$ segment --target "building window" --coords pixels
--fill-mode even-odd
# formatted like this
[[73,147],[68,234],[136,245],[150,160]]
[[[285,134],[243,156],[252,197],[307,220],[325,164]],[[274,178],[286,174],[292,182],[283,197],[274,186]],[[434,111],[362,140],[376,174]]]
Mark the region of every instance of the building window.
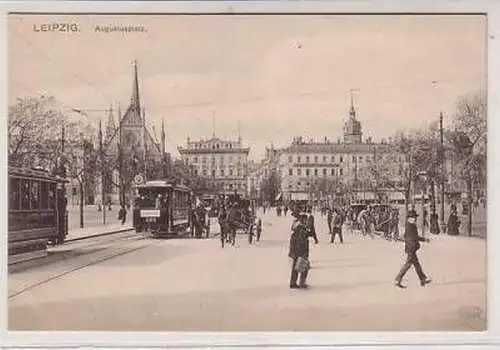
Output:
[[301,173],[301,169],[297,169],[297,175],[299,175],[300,177]]
[[317,163],[318,161],[318,157],[316,156],[314,156],[314,162]]
[[327,169],[323,169],[323,176],[326,176],[327,174]]
[[207,175],[207,171],[205,168],[203,171],[203,175],[206,176]]
[[288,159],[291,164],[293,161],[293,157],[291,156],[289,156]]
[[231,168],[229,171],[229,175],[232,176],[233,176],[233,171]]
[[301,163],[301,156],[298,156],[297,159],[297,163]]
[[212,177],[215,177],[215,170],[212,170]]
[[343,161],[343,156],[340,156],[340,158],[339,162],[342,163]]
[[293,169],[289,169],[289,174],[290,176],[293,175]]
[[198,157],[194,157],[194,163],[198,163]]
[[357,159],[356,157],[357,156],[353,156],[352,159],[352,160],[355,164]]
[[318,169],[314,169],[314,175],[317,176],[318,176]]
[[306,169],[306,176],[309,176],[310,174],[310,169]]
[[291,184],[287,186],[289,187],[287,188],[292,189],[292,185]]
[[197,177],[198,175],[198,170],[196,169],[195,168],[194,173]]
[[323,156],[323,162],[326,162],[326,158],[327,160],[326,156]]
[[221,176],[222,176],[226,175],[224,174],[224,170],[222,168],[220,171]]
[[359,162],[361,163],[363,161],[363,157],[361,156],[359,156]]
[[343,170],[344,169],[340,168],[340,176],[344,175],[343,174]]
[[335,175],[335,168],[332,168],[331,171],[331,175]]
[[301,186],[301,182],[299,182],[298,181],[297,186]]
[[306,163],[309,163],[309,156],[306,156]]

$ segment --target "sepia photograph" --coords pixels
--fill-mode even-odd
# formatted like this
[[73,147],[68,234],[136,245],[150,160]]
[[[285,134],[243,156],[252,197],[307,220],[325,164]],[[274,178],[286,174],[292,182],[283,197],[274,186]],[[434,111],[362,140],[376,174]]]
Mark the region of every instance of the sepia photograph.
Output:
[[475,332],[488,330],[487,295],[487,16],[479,14],[56,14],[10,13],[7,17],[8,168],[7,301],[8,331],[207,332]]

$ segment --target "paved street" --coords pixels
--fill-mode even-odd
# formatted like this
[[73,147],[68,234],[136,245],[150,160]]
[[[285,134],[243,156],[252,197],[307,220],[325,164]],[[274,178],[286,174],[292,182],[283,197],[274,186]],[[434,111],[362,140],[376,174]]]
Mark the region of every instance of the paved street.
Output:
[[169,240],[155,240],[130,232],[85,242],[77,242],[61,246],[51,255],[64,257],[46,266],[9,275],[9,330],[206,331],[389,331],[432,330],[437,331],[484,330],[486,326],[486,240],[434,235],[430,244],[423,245],[419,255],[424,269],[432,278],[434,283],[421,288],[414,271],[410,270],[405,279],[408,289],[395,289],[392,282],[403,261],[403,244],[379,239],[365,239],[356,234],[345,233],[345,245],[329,245],[324,217],[316,216],[320,245],[311,244],[311,260],[313,268],[310,272],[310,290],[292,290],[288,288],[289,266],[287,255],[291,216],[276,218],[273,212],[264,217],[263,241],[249,247],[246,236],[240,235],[237,246],[221,249],[218,238],[198,240],[185,239]]
[[[96,205],[88,205],[84,207],[84,228],[97,227],[103,225],[103,212],[98,212]],[[80,228],[80,210],[79,206],[68,206],[68,227],[69,231]],[[118,215],[119,206],[113,205],[111,211],[107,210],[106,213],[106,225],[115,225],[119,223],[119,220],[117,219]],[[131,217],[129,212],[127,215],[127,222],[131,222]]]

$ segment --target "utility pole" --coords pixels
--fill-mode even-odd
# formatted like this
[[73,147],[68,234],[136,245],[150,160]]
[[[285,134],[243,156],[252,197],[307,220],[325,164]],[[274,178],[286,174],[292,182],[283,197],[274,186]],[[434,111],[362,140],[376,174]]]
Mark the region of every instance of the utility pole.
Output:
[[440,161],[441,171],[440,206],[440,220],[441,232],[446,232],[446,226],[444,218],[445,186],[445,177],[446,169],[445,165],[444,142],[443,119],[443,114],[441,111],[439,120],[440,134]]
[[104,156],[103,141],[102,127],[101,120],[99,120],[99,149],[101,168],[101,192],[103,211],[102,209],[103,217],[103,223],[105,226],[106,222],[106,205],[105,201],[106,185],[106,175],[105,166],[104,162],[105,162]]

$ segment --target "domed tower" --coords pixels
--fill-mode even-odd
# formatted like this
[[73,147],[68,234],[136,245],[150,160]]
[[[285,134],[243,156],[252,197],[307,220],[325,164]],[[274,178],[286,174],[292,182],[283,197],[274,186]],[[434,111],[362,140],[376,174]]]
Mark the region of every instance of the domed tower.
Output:
[[344,129],[344,143],[349,144],[362,143],[362,131],[361,124],[356,118],[356,113],[353,102],[353,97],[351,92],[351,105],[349,113],[349,119],[345,122]]

